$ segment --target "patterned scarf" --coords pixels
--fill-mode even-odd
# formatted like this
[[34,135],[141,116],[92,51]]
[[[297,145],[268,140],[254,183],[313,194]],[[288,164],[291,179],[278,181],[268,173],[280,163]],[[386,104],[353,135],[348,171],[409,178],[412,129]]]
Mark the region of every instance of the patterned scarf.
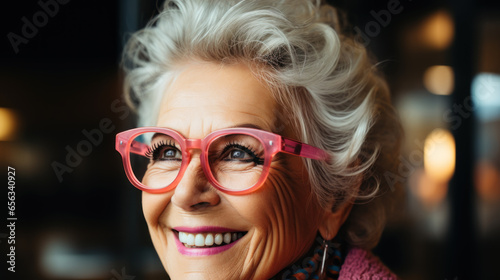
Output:
[[329,280],[337,280],[339,276],[339,272],[343,261],[343,256],[340,243],[333,241],[325,241],[328,246],[324,270],[325,269],[324,278],[321,278],[321,269],[324,252],[324,245],[313,246],[314,249],[304,257],[300,259],[292,265],[286,268],[273,278],[270,280],[310,280],[314,279]]

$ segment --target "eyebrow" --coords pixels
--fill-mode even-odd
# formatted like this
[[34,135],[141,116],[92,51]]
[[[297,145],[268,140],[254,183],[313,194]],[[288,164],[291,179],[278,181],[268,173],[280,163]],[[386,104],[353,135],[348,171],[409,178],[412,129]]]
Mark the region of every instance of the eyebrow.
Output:
[[158,132],[154,134],[151,138],[151,142],[153,142],[154,139],[158,137],[165,136],[169,136],[167,137],[171,138],[173,137],[164,134],[162,133],[158,133]]
[[247,123],[242,123],[244,124],[239,124],[232,126],[227,127],[230,128],[252,128],[262,130],[266,130],[261,127],[255,124]]

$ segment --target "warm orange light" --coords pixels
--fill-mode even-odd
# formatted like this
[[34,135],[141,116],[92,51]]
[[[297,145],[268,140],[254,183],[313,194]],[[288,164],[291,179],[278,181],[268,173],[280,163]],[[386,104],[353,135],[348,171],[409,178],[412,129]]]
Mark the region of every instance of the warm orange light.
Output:
[[452,41],[454,34],[454,25],[453,20],[450,14],[446,11],[438,11],[429,17],[425,22],[423,26],[422,32],[423,38],[426,44],[431,47],[439,50],[443,50],[449,47]]
[[477,163],[475,170],[475,184],[477,192],[484,201],[493,202],[500,200],[500,170],[496,167],[490,162],[484,160]]
[[419,198],[421,203],[427,206],[432,207],[439,204],[445,199],[447,192],[448,188],[448,184],[445,182],[438,182],[434,180],[423,170],[419,169],[414,172],[412,180],[410,187],[412,192],[415,196]]
[[433,181],[447,183],[451,178],[454,172],[455,168],[456,153],[455,152],[455,142],[452,134],[448,130],[442,129],[436,129],[425,139],[424,150],[424,164],[425,172]]
[[12,140],[14,139],[17,125],[17,120],[15,112],[13,110],[5,108],[0,108],[0,141],[7,141]]
[[430,92],[439,95],[448,95],[452,93],[454,86],[454,75],[453,70],[450,66],[438,65],[430,67],[425,71],[423,80],[425,88]]

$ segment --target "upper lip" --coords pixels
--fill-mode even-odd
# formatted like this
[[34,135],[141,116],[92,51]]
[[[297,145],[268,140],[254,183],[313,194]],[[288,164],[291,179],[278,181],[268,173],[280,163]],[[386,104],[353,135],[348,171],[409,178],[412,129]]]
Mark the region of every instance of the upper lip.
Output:
[[194,233],[217,233],[236,232],[244,232],[244,230],[240,230],[222,227],[210,226],[189,227],[180,226],[178,227],[173,227],[172,229],[179,232]]

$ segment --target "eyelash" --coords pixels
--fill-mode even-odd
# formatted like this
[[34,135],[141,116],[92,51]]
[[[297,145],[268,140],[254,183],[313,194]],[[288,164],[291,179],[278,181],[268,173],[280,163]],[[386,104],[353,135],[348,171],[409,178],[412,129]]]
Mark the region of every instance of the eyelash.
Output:
[[148,148],[144,155],[148,158],[152,160],[153,160],[157,159],[157,155],[160,150],[165,147],[170,147],[176,149],[177,149],[174,142],[170,141],[167,142],[163,140],[159,142],[153,144],[153,146],[149,147]]
[[[229,149],[234,148],[240,149],[249,154],[254,158],[251,160],[257,164],[263,164],[263,159],[257,155],[256,151],[249,147],[250,146],[245,146],[235,142],[228,142],[225,146],[221,154],[225,154]],[[167,142],[163,140],[153,144],[154,145],[148,148],[144,155],[149,159],[154,160],[158,158],[158,153],[162,148],[167,147],[178,149],[172,141]]]

